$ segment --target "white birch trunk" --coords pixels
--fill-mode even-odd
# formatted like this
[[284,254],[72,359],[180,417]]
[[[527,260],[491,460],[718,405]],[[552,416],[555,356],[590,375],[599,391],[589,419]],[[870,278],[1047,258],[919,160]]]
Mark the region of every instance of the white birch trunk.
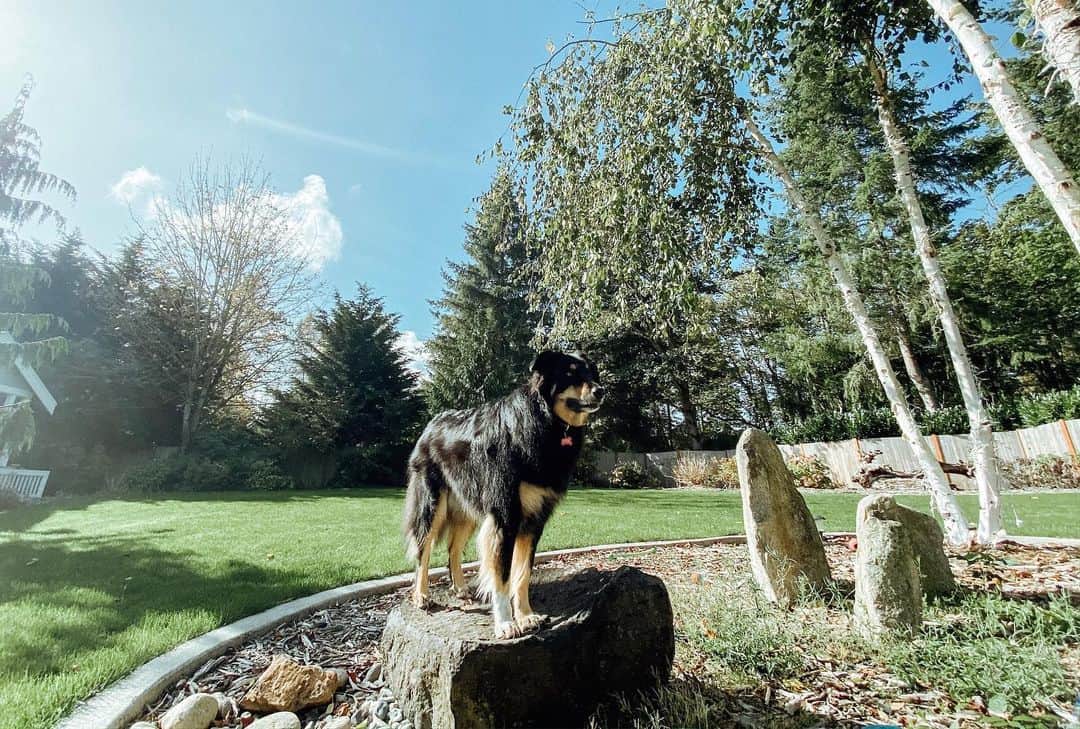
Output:
[[977,21],[959,0],[928,0],[930,5],[956,36],[968,57],[987,99],[1024,164],[1060,219],[1076,249],[1080,253],[1080,191],[1068,170],[1050,146],[1034,118],[1008,78],[1003,61],[997,54],[988,36]]
[[1048,62],[1066,81],[1072,88],[1074,103],[1080,104],[1080,13],[1071,0],[1027,0],[1027,4],[1031,11],[1037,27],[1044,37],[1042,51]]
[[979,541],[985,544],[992,543],[1003,531],[1000,506],[1000,485],[1002,480],[999,472],[991,423],[960,329],[933,243],[920,204],[910,163],[910,150],[893,114],[885,78],[874,58],[872,48],[865,48],[864,52],[876,91],[875,100],[879,119],[894,166],[898,191],[908,217],[917,254],[929,286],[930,295],[936,307],[968,417],[972,447],[971,455],[979,497],[980,513],[977,534]]
[[782,182],[789,197],[810,229],[860,334],[905,440],[912,449],[919,463],[936,507],[943,519],[946,538],[951,544],[965,544],[968,539],[968,529],[957,500],[950,488],[946,476],[920,431],[894,371],[867,313],[862,297],[817,212],[811,209],[787,168],[775,153],[771,144],[757,126],[749,112],[744,110],[742,116],[748,130],[761,149],[761,154]]

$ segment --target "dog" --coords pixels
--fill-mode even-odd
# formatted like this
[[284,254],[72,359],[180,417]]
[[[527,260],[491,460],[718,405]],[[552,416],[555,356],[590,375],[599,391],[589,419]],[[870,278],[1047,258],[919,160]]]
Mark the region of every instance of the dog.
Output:
[[505,397],[470,410],[445,411],[430,420],[409,457],[404,529],[410,557],[416,562],[416,577],[412,594],[413,604],[422,609],[429,607],[429,565],[432,548],[444,538],[447,542],[452,583],[460,598],[471,597],[461,567],[462,551],[479,524],[478,547],[480,555],[479,592],[490,600],[496,638],[514,638],[541,627],[546,617],[533,612],[529,600],[529,586],[537,543],[553,510],[565,494],[575,464],[580,453],[586,423],[603,402],[604,392],[596,366],[584,354],[546,351],[534,357],[526,383]]

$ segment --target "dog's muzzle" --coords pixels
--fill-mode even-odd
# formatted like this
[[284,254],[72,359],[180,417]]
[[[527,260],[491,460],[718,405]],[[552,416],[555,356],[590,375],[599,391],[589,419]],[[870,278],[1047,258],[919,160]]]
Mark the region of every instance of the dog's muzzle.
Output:
[[599,387],[595,387],[587,398],[571,398],[567,400],[567,405],[572,411],[584,413],[593,413],[599,410],[601,404],[604,398],[605,391]]

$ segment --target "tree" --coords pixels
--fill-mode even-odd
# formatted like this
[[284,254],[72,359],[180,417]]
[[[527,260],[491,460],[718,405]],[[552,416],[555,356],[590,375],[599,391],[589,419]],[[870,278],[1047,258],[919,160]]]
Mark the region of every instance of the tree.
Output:
[[385,311],[383,301],[362,284],[351,301],[335,295],[333,307],[312,317],[301,355],[295,362],[299,372],[288,389],[273,391],[274,400],[260,420],[271,444],[288,454],[318,453],[335,458],[337,482],[342,485],[395,482],[401,480],[409,450],[417,435],[424,407],[417,391],[416,375],[407,369],[401,352],[396,348],[398,316]]
[[75,187],[58,176],[40,169],[41,141],[35,129],[24,122],[25,107],[33,88],[33,80],[28,78],[17,96],[12,110],[0,120],[0,245],[13,245],[16,228],[36,218],[40,223],[52,219],[59,228],[66,222],[62,214],[49,203],[35,196],[52,192],[71,200],[76,197]]
[[1080,253],[1080,191],[1071,173],[1058,156],[1039,127],[1038,123],[1013,85],[1006,71],[1005,65],[994,49],[991,40],[976,19],[959,0],[928,0],[929,4],[952,31],[969,59],[987,100],[993,109],[1005,132],[1032,177],[1055,211],[1078,253]]
[[[28,80],[18,95],[13,110],[0,120],[0,299],[7,307],[21,311],[0,314],[0,332],[7,334],[0,341],[0,367],[12,367],[17,360],[37,367],[52,361],[67,350],[67,340],[61,335],[66,326],[62,320],[46,314],[27,313],[27,305],[37,287],[47,282],[48,276],[40,269],[19,260],[13,249],[19,226],[35,218],[42,222],[52,219],[59,228],[65,223],[62,214],[48,203],[30,196],[54,191],[70,199],[75,197],[74,187],[64,180],[39,168],[41,145],[37,132],[23,121],[26,104],[33,85]],[[30,402],[0,408],[0,446],[9,451],[28,448],[34,439],[35,427]]]
[[685,2],[669,10],[637,14],[629,31],[616,24],[614,41],[575,44],[555,70],[546,65],[542,74],[531,82],[529,98],[517,118],[520,158],[531,167],[546,247],[552,247],[561,254],[544,265],[543,283],[574,297],[574,305],[594,315],[590,300],[604,293],[617,302],[616,314],[624,316],[628,296],[639,290],[620,286],[626,276],[647,280],[653,289],[653,308],[665,322],[682,312],[693,313],[700,294],[690,283],[698,273],[716,265],[716,247],[743,233],[753,240],[748,223],[757,216],[747,154],[753,149],[780,180],[811,231],[855,322],[906,439],[916,453],[952,542],[965,541],[967,528],[939,464],[926,445],[846,267],[814,209],[810,207],[737,93],[738,79],[731,71],[751,64],[728,34],[742,3]]
[[1025,4],[1030,11],[1037,29],[1043,35],[1042,52],[1048,62],[1055,70],[1054,74],[1060,73],[1072,89],[1074,103],[1080,104],[1080,12],[1070,0],[1025,0]]
[[148,278],[132,308],[125,331],[131,343],[169,374],[181,405],[181,451],[185,451],[207,415],[238,405],[247,397],[277,380],[292,351],[291,329],[305,311],[313,293],[313,280],[291,212],[269,186],[268,176],[249,160],[212,170],[209,160],[196,160],[186,179],[169,199],[158,203],[149,219],[140,226],[139,241]]
[[526,225],[520,189],[506,168],[496,173],[489,190],[479,198],[474,222],[466,227],[464,247],[467,258],[463,263],[449,262],[444,272],[445,288],[442,298],[433,303],[438,328],[427,344],[430,360],[431,379],[422,387],[431,412],[474,406],[502,396],[519,383],[527,369],[533,353],[530,343],[536,329],[536,317],[530,313]]

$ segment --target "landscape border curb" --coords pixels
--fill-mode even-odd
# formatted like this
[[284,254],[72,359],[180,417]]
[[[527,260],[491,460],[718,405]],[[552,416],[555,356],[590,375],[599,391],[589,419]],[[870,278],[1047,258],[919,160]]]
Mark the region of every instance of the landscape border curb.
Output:
[[[410,572],[350,584],[286,602],[195,637],[148,661],[93,696],[77,704],[73,710],[56,724],[55,729],[125,729],[172,683],[253,636],[261,634],[282,623],[353,599],[386,593],[410,585],[414,574]],[[726,536],[598,545],[541,552],[536,555],[536,561],[542,563],[563,557],[607,551],[677,546],[708,546],[716,544],[741,544],[746,542],[745,534]],[[1036,546],[1080,546],[1080,539],[1009,536],[1009,541]],[[431,578],[438,578],[447,575],[447,568],[431,569]],[[854,532],[827,532],[826,537],[854,537]],[[465,564],[466,569],[475,569],[478,563]]]

